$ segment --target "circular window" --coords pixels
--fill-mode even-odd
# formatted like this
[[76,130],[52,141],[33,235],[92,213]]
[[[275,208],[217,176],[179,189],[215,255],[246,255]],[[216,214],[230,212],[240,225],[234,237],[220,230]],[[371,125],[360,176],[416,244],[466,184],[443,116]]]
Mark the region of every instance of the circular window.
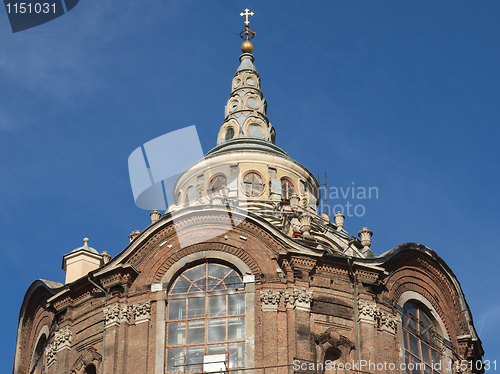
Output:
[[220,174],[215,176],[210,180],[208,188],[208,196],[212,196],[222,188],[227,186],[227,179],[225,175]]
[[246,195],[251,197],[255,197],[261,195],[264,190],[264,183],[262,177],[258,173],[254,172],[248,172],[243,178],[243,190]]
[[255,138],[261,139],[265,139],[265,137],[261,127],[259,124],[250,124],[250,125],[248,128],[248,135]]
[[253,109],[258,109],[259,107],[257,101],[254,97],[250,97],[247,101],[248,108],[249,107]]
[[241,83],[241,79],[239,78],[238,78],[234,80],[233,83],[233,88],[235,88],[235,89],[239,87]]

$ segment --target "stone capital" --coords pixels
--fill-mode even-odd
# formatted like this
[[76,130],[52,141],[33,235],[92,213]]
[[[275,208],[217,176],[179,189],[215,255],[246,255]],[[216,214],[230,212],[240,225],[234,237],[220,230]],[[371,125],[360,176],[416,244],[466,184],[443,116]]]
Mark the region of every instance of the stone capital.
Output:
[[134,304],[132,307],[135,319],[135,324],[141,324],[139,323],[149,322],[151,319],[151,302],[152,301],[148,300],[137,304]]
[[129,324],[131,315],[132,315],[132,311],[130,307],[125,304],[120,304],[119,303],[112,305],[103,309],[106,329],[107,328],[120,325],[121,323],[125,323]]
[[358,319],[360,322],[364,322],[372,324],[379,329],[390,333],[395,335],[397,328],[397,320],[391,315],[381,310],[376,304],[360,301],[358,304],[358,308],[359,314]]
[[264,311],[277,311],[278,309],[279,304],[282,292],[281,291],[267,290],[262,290],[260,293],[260,298],[263,312]]
[[66,349],[71,349],[71,344],[72,332],[68,326],[65,327],[55,332],[53,342],[49,344],[45,350],[45,352],[47,363],[47,367],[49,367],[56,362],[56,356],[59,351]]
[[285,303],[287,309],[292,310],[296,309],[309,312],[312,300],[313,292],[304,288],[294,287],[294,291],[286,291],[284,295],[284,299]]

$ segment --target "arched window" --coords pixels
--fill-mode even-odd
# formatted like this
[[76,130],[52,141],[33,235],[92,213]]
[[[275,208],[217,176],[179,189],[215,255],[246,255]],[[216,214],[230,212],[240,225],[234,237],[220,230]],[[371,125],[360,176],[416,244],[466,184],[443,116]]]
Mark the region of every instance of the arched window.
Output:
[[261,195],[264,190],[264,183],[262,177],[258,173],[254,172],[250,172],[245,174],[243,178],[243,190],[246,195],[250,197],[255,197]]
[[245,347],[245,299],[244,286],[240,274],[230,267],[215,263],[204,263],[183,271],[173,283],[168,293],[167,316],[167,372],[201,372],[204,354],[222,354],[227,352],[229,359],[229,368],[236,368],[244,367]]
[[94,364],[90,364],[88,365],[87,365],[85,369],[84,374],[97,374],[96,368]]
[[405,352],[406,372],[413,374],[427,374],[440,373],[440,371],[434,369],[439,366],[432,365],[441,361],[440,350],[440,346],[432,317],[428,313],[420,304],[413,302],[405,302],[403,309],[403,332]]
[[47,337],[45,334],[42,334],[38,340],[32,356],[29,373],[38,374],[42,372],[44,365],[44,353],[46,345]]
[[234,137],[235,133],[234,129],[233,127],[229,127],[226,132],[225,136],[225,140],[230,140]]
[[227,180],[226,176],[222,174],[217,174],[219,175],[216,175],[210,180],[208,188],[208,195],[211,197],[222,188],[227,186]]
[[189,186],[186,192],[185,202],[188,204],[192,203],[192,202],[196,201],[197,197],[196,191],[196,187],[194,186]]
[[295,194],[296,192],[295,188],[292,182],[287,178],[282,178],[281,181],[281,190],[282,198],[285,200],[289,200],[292,194]]

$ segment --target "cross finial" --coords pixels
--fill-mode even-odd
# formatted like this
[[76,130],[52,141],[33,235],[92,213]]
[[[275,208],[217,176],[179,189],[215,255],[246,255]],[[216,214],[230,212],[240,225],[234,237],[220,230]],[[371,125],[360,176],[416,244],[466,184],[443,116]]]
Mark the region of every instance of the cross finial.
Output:
[[246,18],[245,22],[244,22],[247,27],[248,27],[249,23],[250,23],[248,17],[249,16],[253,16],[254,14],[253,12],[249,12],[249,8],[245,9],[245,13],[240,13],[240,16],[245,16]]

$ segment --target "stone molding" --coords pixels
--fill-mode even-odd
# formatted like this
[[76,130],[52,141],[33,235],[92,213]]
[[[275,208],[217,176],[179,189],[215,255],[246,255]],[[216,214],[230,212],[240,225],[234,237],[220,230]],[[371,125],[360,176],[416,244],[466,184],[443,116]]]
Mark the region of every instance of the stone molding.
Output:
[[308,290],[304,288],[294,287],[294,291],[286,291],[284,295],[284,300],[286,308],[290,310],[295,310],[293,309],[300,310],[310,312],[310,308],[313,294],[312,290]]
[[139,323],[149,322],[151,319],[151,302],[152,301],[148,300],[147,301],[141,302],[132,306],[133,311],[135,319],[135,324],[141,324]]
[[132,308],[124,304],[117,303],[113,305],[105,307],[103,310],[105,322],[105,327],[107,328],[120,325],[121,323],[125,323],[130,324],[130,320],[132,313]]
[[260,298],[263,312],[264,311],[277,311],[280,301],[282,293],[281,291],[266,290],[262,290],[260,293]]
[[49,367],[56,362],[56,354],[64,349],[71,349],[71,344],[72,332],[68,326],[67,326],[55,332],[53,342],[47,346],[45,352],[47,363],[47,367]]
[[386,331],[392,334],[395,334],[397,330],[397,320],[391,315],[385,312],[380,310],[376,304],[369,303],[361,301],[358,303],[359,313],[359,322],[365,322],[370,323],[374,325],[381,330]]

